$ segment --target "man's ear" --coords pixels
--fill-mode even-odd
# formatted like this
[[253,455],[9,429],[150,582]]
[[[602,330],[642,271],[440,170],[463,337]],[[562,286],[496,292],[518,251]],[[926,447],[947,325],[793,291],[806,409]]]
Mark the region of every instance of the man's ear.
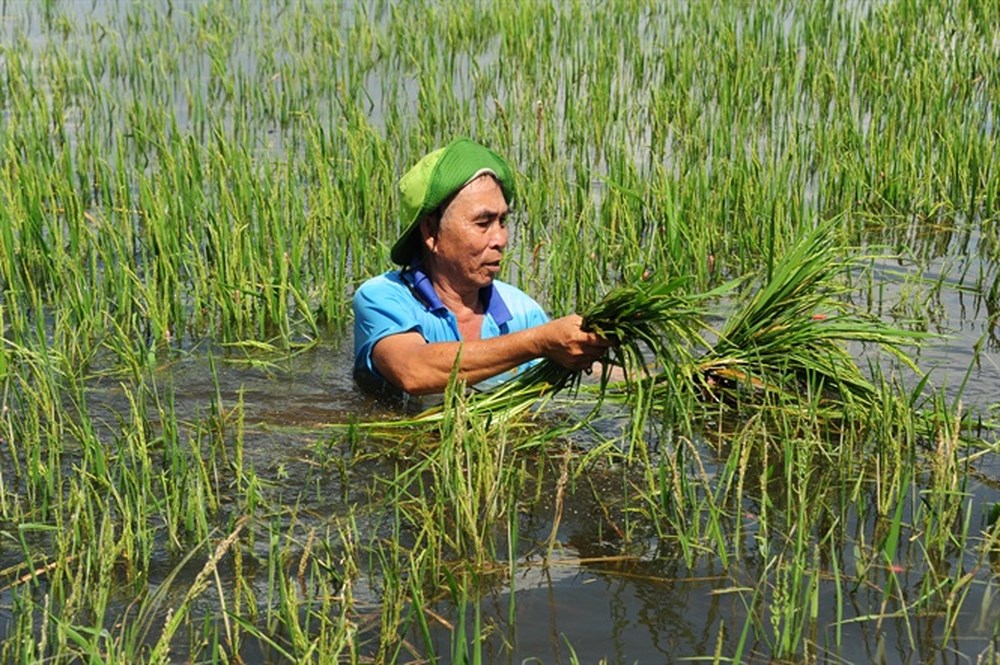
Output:
[[437,234],[439,226],[439,219],[434,215],[428,215],[421,218],[419,230],[422,245],[429,254],[433,254],[437,243]]

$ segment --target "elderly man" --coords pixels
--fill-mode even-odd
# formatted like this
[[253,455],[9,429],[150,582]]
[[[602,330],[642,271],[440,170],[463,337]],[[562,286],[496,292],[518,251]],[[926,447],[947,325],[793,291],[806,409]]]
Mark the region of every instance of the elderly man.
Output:
[[538,358],[547,357],[570,369],[588,369],[610,345],[596,334],[583,331],[578,314],[550,320],[540,306],[522,291],[497,279],[509,235],[506,223],[514,187],[513,174],[506,162],[492,151],[468,139],[458,139],[422,158],[399,182],[404,231],[391,250],[391,259],[402,267],[370,279],[359,287],[352,300],[355,318],[355,377],[360,386],[419,395],[443,392],[458,358],[458,377],[473,385],[495,377],[506,378]]

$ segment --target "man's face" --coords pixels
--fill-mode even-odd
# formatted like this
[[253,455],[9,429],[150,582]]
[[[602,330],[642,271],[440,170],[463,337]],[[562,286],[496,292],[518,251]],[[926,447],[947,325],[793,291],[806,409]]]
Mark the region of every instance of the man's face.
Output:
[[432,269],[438,276],[446,278],[457,288],[479,288],[490,285],[499,272],[502,255],[508,240],[506,221],[508,207],[499,184],[492,176],[484,175],[472,181],[456,194],[443,210],[436,235],[425,228],[424,241],[430,255]]

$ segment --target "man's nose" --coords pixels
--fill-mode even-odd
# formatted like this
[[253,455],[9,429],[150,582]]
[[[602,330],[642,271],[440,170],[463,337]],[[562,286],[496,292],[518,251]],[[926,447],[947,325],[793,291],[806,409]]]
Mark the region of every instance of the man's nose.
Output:
[[494,225],[491,240],[491,245],[500,249],[504,249],[508,243],[509,235],[507,227],[504,225],[498,223]]

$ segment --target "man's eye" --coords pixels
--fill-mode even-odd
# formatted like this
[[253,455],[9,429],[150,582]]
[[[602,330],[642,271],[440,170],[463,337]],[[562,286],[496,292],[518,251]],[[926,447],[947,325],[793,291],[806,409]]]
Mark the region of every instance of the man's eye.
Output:
[[505,217],[490,217],[492,218],[481,219],[475,222],[475,225],[481,230],[485,232],[497,225],[501,228],[506,228],[508,219]]

